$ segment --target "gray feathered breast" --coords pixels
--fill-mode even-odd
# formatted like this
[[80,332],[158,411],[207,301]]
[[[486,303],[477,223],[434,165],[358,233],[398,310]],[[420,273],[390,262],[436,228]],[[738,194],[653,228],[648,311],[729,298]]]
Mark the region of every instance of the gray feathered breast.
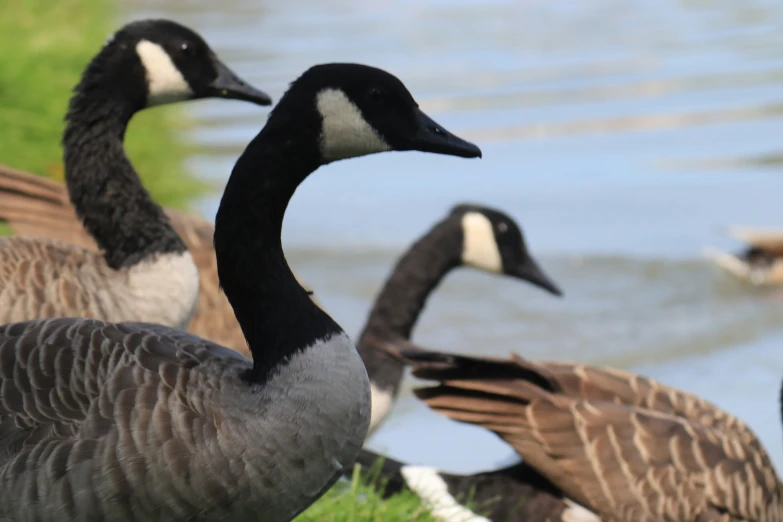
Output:
[[[364,435],[351,438],[357,418],[368,417],[369,396],[359,401],[344,388],[355,382],[356,362],[340,344],[334,353],[323,353],[333,361],[327,369],[319,360],[320,378],[307,372],[313,361],[290,361],[302,375],[278,376],[262,387],[249,386],[239,376],[251,363],[235,352],[174,329],[139,323],[111,324],[87,319],[47,319],[0,327],[0,520],[29,521],[79,520],[84,521],[221,520],[290,520],[290,509],[302,495],[316,496],[336,473],[334,459],[354,454]],[[312,400],[315,389],[330,407]]]

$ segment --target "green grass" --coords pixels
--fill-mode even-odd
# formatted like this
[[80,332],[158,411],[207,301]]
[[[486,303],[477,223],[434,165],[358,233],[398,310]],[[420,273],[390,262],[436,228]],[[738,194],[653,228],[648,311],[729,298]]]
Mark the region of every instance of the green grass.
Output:
[[422,505],[419,499],[412,492],[406,491],[384,500],[380,495],[384,485],[377,480],[377,473],[371,471],[365,474],[354,473],[350,484],[339,483],[329,491],[306,511],[296,518],[294,522],[396,522],[400,521],[421,522],[435,522]]
[[[0,67],[0,163],[61,180],[63,176],[61,140],[64,116],[71,93],[88,61],[97,53],[108,36],[119,28],[114,0],[0,0],[0,48],[4,49]],[[194,196],[202,192],[206,185],[189,178],[184,168],[186,145],[178,138],[187,123],[181,107],[173,106],[142,111],[131,122],[126,139],[128,154],[154,198],[162,204],[183,207]]]

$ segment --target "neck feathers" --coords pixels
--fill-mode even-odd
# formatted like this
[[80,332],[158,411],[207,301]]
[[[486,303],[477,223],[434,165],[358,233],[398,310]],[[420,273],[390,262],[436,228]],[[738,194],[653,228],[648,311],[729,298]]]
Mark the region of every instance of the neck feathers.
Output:
[[438,224],[412,246],[397,263],[393,271],[381,290],[370,313],[365,331],[378,335],[409,339],[413,328],[426,303],[427,298],[448,272],[460,264],[461,234],[454,231],[455,224],[447,219]]
[[360,337],[357,346],[373,383],[381,389],[396,391],[403,374],[403,365],[375,348],[371,337],[389,341],[410,339],[414,327],[425,306],[427,298],[449,271],[460,265],[462,237],[459,223],[447,218],[432,229],[412,246],[397,263],[378,296],[369,315],[365,328]]
[[215,247],[220,282],[248,342],[255,366],[248,378],[253,383],[265,382],[272,372],[288,362],[292,356],[323,340],[342,332],[341,328],[311,300],[306,290],[297,282],[286,261],[281,244],[282,222],[287,205],[297,186],[319,165],[317,151],[295,144],[290,139],[280,144],[268,133],[263,130],[250,144],[237,162],[225,190],[216,218]]
[[123,138],[130,118],[137,109],[137,102],[119,95],[120,91],[109,89],[96,82],[85,79],[77,88],[71,102],[67,116],[63,142],[66,183],[72,203],[85,228],[95,239],[108,265],[115,269],[131,266],[157,253],[181,253],[187,249],[170,225],[167,217],[145,189],[124,151]]

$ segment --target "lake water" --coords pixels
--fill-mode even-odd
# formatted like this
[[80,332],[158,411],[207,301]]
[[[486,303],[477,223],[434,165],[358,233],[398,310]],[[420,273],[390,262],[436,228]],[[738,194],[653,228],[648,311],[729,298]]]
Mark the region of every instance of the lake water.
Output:
[[[650,0],[514,1],[377,0],[361,3],[347,0],[229,1],[148,0],[123,2],[128,17],[169,16],[200,30],[224,59],[241,74],[279,99],[287,84],[311,64],[332,61],[357,61],[382,67],[402,78],[425,110],[448,129],[481,145],[485,159],[471,161],[415,153],[387,154],[333,164],[306,181],[292,201],[285,223],[284,243],[295,271],[314,288],[321,302],[349,332],[359,333],[374,295],[398,254],[456,202],[473,201],[495,206],[519,219],[530,246],[567,295],[559,300],[521,283],[464,270],[451,275],[432,298],[414,338],[419,343],[436,349],[504,355],[513,350],[530,358],[586,361],[629,368],[703,396],[743,418],[757,431],[779,468],[783,467],[779,391],[783,370],[783,291],[753,290],[714,270],[702,257],[703,246],[737,247],[720,232],[725,225],[783,226],[780,201],[783,189],[783,3],[770,0]],[[400,459],[457,471],[484,470],[513,459],[513,452],[490,433],[441,419],[406,394],[394,414],[369,445]],[[238,103],[198,102],[187,106],[194,119],[192,171],[221,187],[239,153],[262,126],[268,111]],[[204,215],[213,219],[219,194],[195,202]]]

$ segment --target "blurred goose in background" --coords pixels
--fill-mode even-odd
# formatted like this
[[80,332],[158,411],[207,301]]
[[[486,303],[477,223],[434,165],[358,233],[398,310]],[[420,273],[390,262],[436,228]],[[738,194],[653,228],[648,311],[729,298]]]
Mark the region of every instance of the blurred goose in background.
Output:
[[[0,221],[5,221],[16,235],[45,238],[98,252],[96,242],[84,228],[70,203],[66,189],[62,184],[36,175],[0,165]],[[197,302],[193,316],[187,328],[189,332],[250,356],[247,344],[228,301],[219,287],[215,254],[213,243],[214,225],[198,216],[169,208],[163,208],[172,228],[181,239],[192,256],[198,270],[199,281]]]
[[372,389],[372,417],[370,428],[371,434],[388,415],[397,399],[399,388],[405,367],[398,358],[390,357],[382,347],[387,344],[405,347],[430,295],[450,271],[461,266],[466,266],[527,281],[557,296],[562,295],[560,289],[544,272],[528,251],[521,229],[511,217],[495,209],[473,204],[461,204],[454,207],[445,218],[434,225],[425,235],[418,239],[398,261],[375,300],[364,329],[358,339],[357,348],[367,369]]
[[[413,393],[434,410],[454,420],[486,427],[511,445],[525,462],[496,471],[469,475],[452,475],[426,467],[406,466],[393,460],[384,462],[381,475],[388,478],[393,491],[407,485],[422,498],[441,522],[518,521],[650,522],[757,521],[783,520],[783,486],[767,453],[754,433],[739,419],[696,396],[629,372],[573,363],[530,362],[514,355],[508,360],[462,356],[411,349],[400,354],[413,368],[413,376],[439,382],[436,386],[417,389]],[[380,456],[363,451],[358,462],[369,466]],[[481,515],[467,509],[462,503],[469,497]]]
[[[53,240],[36,237],[3,238],[0,242],[0,323],[56,316],[97,318],[111,321],[134,320],[186,328],[193,314],[199,290],[199,279],[194,259],[160,207],[153,201],[124,152],[123,140],[128,123],[135,113],[156,105],[210,97],[244,100],[261,105],[271,104],[269,96],[244,82],[222,63],[198,34],[169,20],[144,20],[129,23],[112,36],[88,65],[69,103],[63,139],[65,175],[71,202],[84,227],[83,237],[91,236],[100,251],[65,242],[71,238],[61,236]],[[58,220],[63,213],[48,213],[48,206],[36,202],[23,210],[40,224]],[[39,179],[35,184],[11,173],[16,187],[35,187],[36,198],[44,195],[51,184]],[[203,241],[209,240],[194,227],[185,231]],[[19,214],[18,205],[9,205],[5,211]],[[58,207],[57,198],[44,196],[42,201],[54,201]]]
[[731,254],[711,248],[706,249],[705,253],[714,263],[734,276],[758,286],[774,285],[783,284],[783,230],[769,229],[755,229],[740,227],[730,227],[728,231],[728,235],[749,245],[743,251],[737,254]]
[[329,64],[311,67],[291,85],[258,135],[251,141],[233,168],[217,213],[214,238],[219,280],[249,344],[253,359],[177,329],[142,323],[111,323],[88,319],[45,319],[2,326],[0,336],[0,520],[76,520],[149,521],[171,520],[284,522],[293,519],[323,493],[355,457],[365,438],[370,420],[370,391],[366,370],[353,344],[332,318],[314,304],[289,269],[282,250],[280,233],[287,204],[300,183],[320,165],[377,152],[415,150],[470,158],[482,155],[478,147],[454,136],[424,114],[399,79],[379,69],[355,64]]

